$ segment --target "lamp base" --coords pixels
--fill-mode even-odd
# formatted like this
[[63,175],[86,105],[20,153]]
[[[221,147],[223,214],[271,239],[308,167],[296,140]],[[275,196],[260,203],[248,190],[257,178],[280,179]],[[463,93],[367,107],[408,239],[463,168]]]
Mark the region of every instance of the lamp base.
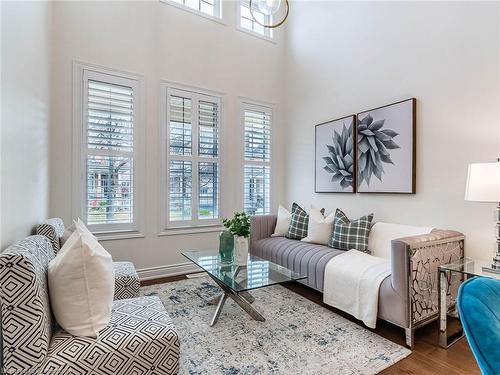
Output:
[[482,267],[482,271],[498,274],[500,274],[500,203],[499,203],[496,209],[496,215],[495,213],[496,219],[496,253],[494,257],[493,258],[493,263],[488,267]]
[[482,269],[482,271],[491,273],[500,274],[500,269],[492,268],[491,266],[489,267],[483,266]]
[[488,272],[499,274],[500,274],[500,242],[498,238],[497,241],[497,251],[493,259],[493,263],[488,267],[485,266],[481,268],[483,271]]

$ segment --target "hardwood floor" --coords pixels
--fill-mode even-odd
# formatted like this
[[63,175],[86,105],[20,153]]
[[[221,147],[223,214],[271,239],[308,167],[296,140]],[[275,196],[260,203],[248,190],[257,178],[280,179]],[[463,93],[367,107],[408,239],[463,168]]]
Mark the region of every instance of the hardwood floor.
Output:
[[[380,373],[386,375],[404,374],[421,375],[435,374],[452,375],[480,375],[481,373],[465,338],[446,350],[438,346],[437,322],[435,322],[416,330],[415,339],[415,347],[411,355]],[[343,312],[322,303],[322,294],[306,286],[295,282],[282,285],[310,300],[358,324],[363,325],[351,316]],[[384,321],[377,321],[377,328],[372,331],[387,339],[405,346],[404,332],[402,329]],[[156,284],[181,280],[187,277],[183,275],[164,278],[142,281],[141,286]]]

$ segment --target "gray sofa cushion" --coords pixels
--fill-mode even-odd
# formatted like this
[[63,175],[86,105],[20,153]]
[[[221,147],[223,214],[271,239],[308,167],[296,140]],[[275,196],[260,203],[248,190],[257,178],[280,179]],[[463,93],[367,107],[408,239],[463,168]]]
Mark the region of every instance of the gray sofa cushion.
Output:
[[344,253],[344,251],[330,248],[330,247],[293,240],[282,237],[275,237],[271,238],[266,238],[258,240],[252,243],[252,253],[262,258],[273,262],[308,276],[309,277],[302,282],[318,291],[323,291],[324,277],[324,270],[329,260],[338,255]]
[[[329,260],[338,255],[344,253],[344,251],[330,248],[330,247],[293,240],[282,237],[274,237],[256,240],[252,244],[252,253],[264,259],[269,260],[300,273],[308,275],[308,278],[301,282],[323,293],[324,285],[324,270]],[[401,296],[395,291],[391,282],[391,278],[389,275],[382,283],[379,290],[379,309],[378,316],[390,322],[406,327],[408,324],[408,316],[404,296]]]

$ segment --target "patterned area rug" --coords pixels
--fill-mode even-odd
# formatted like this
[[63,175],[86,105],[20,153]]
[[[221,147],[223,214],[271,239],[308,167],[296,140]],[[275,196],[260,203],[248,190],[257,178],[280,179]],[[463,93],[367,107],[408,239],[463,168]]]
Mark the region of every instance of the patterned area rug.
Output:
[[254,321],[237,305],[231,300],[227,300],[217,324],[213,327],[208,326],[216,307],[207,302],[221,291],[207,276],[140,288],[142,295],[157,295],[161,298],[179,333],[181,345],[181,374],[236,374],[240,375],[255,374],[375,374],[408,356],[411,351],[363,328],[279,285],[260,289],[250,292],[255,298],[253,305],[266,319],[265,323]]

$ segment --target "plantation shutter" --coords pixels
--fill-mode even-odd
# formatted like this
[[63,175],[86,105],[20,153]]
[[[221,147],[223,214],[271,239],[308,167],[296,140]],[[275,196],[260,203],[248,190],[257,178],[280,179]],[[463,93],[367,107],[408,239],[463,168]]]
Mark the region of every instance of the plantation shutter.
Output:
[[208,102],[200,100],[199,103],[199,139],[198,144],[199,154],[205,156],[218,157],[218,127],[219,121],[218,104],[216,103]]
[[219,174],[217,162],[212,162],[210,159],[218,157],[219,131],[219,106],[217,101],[211,101],[200,99],[198,102],[199,128],[198,133],[198,149],[200,160],[198,164],[199,198],[198,206],[199,206],[198,219],[214,219],[218,217],[218,193],[219,187],[218,176]]
[[169,104],[167,116],[169,138],[168,139],[168,189],[167,226],[176,226],[218,224],[219,210],[219,142],[220,100],[215,97],[172,88],[168,90],[167,99]]
[[87,152],[86,163],[86,220],[88,225],[119,224],[130,224],[134,222],[134,155],[135,91],[133,81],[130,85],[122,84],[128,80],[119,79],[120,83],[115,83],[115,77],[97,73],[86,75],[86,136]]
[[191,99],[178,96],[170,96],[170,154],[175,155],[191,155],[192,151],[192,123],[191,119],[192,101]]
[[270,184],[271,142],[271,123],[272,117],[270,109],[251,105],[245,105],[243,111],[244,133],[244,203],[244,211],[251,215],[261,215],[270,213]]

